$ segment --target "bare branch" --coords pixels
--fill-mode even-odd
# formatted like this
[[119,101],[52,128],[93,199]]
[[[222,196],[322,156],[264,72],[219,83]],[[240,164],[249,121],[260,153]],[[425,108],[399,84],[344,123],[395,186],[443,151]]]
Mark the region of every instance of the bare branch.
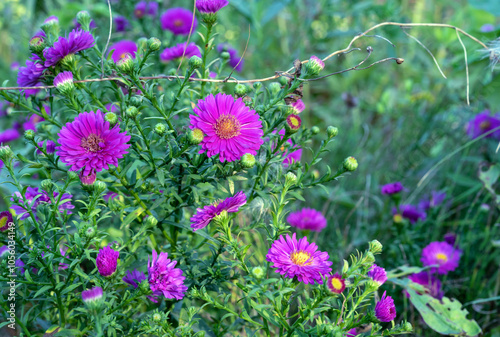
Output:
[[427,51],[432,58],[442,76],[446,79],[448,79],[447,78],[440,67],[438,62],[437,60],[429,49],[420,41],[415,37],[406,32],[402,26],[403,30],[402,31],[409,37],[413,39],[414,40]]
[[459,41],[462,46],[464,53],[465,62],[466,72],[466,81],[467,89],[466,87],[467,97],[467,105],[471,106],[470,105],[469,93],[470,88],[469,83],[469,75],[468,62],[467,51],[465,46],[462,41],[462,40],[458,31],[456,30],[457,37]]

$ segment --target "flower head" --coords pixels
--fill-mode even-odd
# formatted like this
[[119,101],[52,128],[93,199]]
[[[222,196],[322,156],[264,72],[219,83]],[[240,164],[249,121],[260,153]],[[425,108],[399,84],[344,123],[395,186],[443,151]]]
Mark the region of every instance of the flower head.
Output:
[[133,41],[127,40],[123,40],[114,44],[109,48],[110,52],[113,51],[112,58],[115,63],[129,56],[129,55],[133,58],[135,59],[135,56],[138,49],[137,44]]
[[325,65],[323,61],[319,58],[318,57],[313,55],[314,56],[311,56],[308,63],[306,63],[306,72],[308,76],[315,76],[317,75],[324,69]]
[[293,227],[303,230],[308,230],[320,232],[324,228],[327,226],[327,221],[321,212],[310,208],[304,208],[299,211],[291,213],[287,218],[287,222]]
[[7,230],[11,225],[12,222],[13,224],[13,219],[12,214],[8,211],[2,211],[4,212],[0,212],[0,232],[3,232]]
[[427,293],[433,297],[440,299],[444,296],[444,292],[441,288],[441,283],[439,279],[438,279],[427,271],[424,271],[419,273],[410,275],[407,277],[413,282],[422,285],[426,289],[426,293]]
[[240,58],[238,51],[230,46],[229,44],[219,44],[217,47],[217,51],[220,53],[225,51],[225,52],[229,53],[229,65],[233,68],[238,72],[241,72],[244,64],[244,60]]
[[338,294],[342,293],[345,289],[346,285],[345,286],[345,281],[339,273],[334,274],[336,275],[330,275],[328,276],[327,285],[331,292]]
[[194,32],[197,27],[197,20],[193,12],[184,8],[179,7],[175,8],[172,8],[164,12],[161,16],[161,27],[163,30],[167,30],[171,31],[175,35],[187,35],[191,32]]
[[2,258],[7,254],[9,253],[9,249],[7,245],[3,245],[5,246],[0,247],[0,258]]
[[290,106],[293,114],[298,114],[302,112],[305,108],[305,106],[304,102],[300,99],[296,100],[298,101],[293,102]]
[[244,104],[241,98],[235,99],[231,96],[219,92],[215,97],[211,94],[203,99],[198,101],[198,106],[194,109],[195,115],[190,115],[191,124],[190,129],[200,128],[206,135],[201,143],[202,147],[201,153],[206,152],[209,158],[218,154],[221,162],[227,161],[232,162],[240,159],[244,154],[248,153],[256,155],[263,142],[262,136],[263,136],[262,124],[257,113]]
[[272,245],[266,256],[266,260],[272,263],[271,267],[276,268],[276,272],[288,278],[292,278],[297,277],[298,280],[307,284],[315,284],[313,283],[323,284],[323,276],[330,273],[332,262],[328,261],[329,257],[328,253],[319,251],[317,245],[313,243],[308,243],[306,236],[297,241],[295,232],[291,238],[287,233],[286,237],[280,236]]
[[159,7],[159,4],[156,2],[152,1],[148,3],[147,10],[146,12],[148,16],[150,16],[154,17],[157,15]]
[[[284,166],[288,166],[294,162],[300,162],[302,153],[302,149],[298,146],[293,144],[292,138],[291,140],[290,137],[287,141],[288,144],[290,144],[288,148],[287,149],[283,146],[279,149],[283,152],[282,157],[284,157],[283,162]],[[283,129],[278,132],[279,135],[282,135],[281,140],[286,133],[287,132]]]
[[186,47],[186,42],[180,43],[174,46],[169,48],[165,48],[160,55],[160,60],[163,62],[167,62],[184,57],[187,58],[191,58],[192,56],[196,56],[201,57],[200,49],[195,43],[191,42]]
[[91,306],[95,305],[101,301],[103,296],[103,289],[100,287],[94,287],[94,288],[82,292],[82,299],[84,303]]
[[69,166],[71,171],[84,170],[84,175],[89,175],[92,169],[99,172],[111,165],[118,166],[118,159],[123,157],[129,151],[125,151],[131,146],[126,143],[130,140],[130,136],[126,136],[126,132],[120,133],[120,129],[118,124],[111,128],[108,122],[105,121],[103,115],[99,109],[95,112],[85,112],[78,115],[72,123],[67,123],[61,130],[58,135],[59,137],[58,142],[60,146],[56,148],[61,160]]
[[241,191],[235,195],[227,198],[223,201],[219,203],[214,204],[205,206],[202,208],[198,208],[196,214],[193,215],[190,220],[191,222],[191,228],[195,231],[203,228],[207,226],[215,217],[219,215],[224,211],[229,213],[233,213],[238,212],[240,207],[246,204],[246,195]]
[[[32,53],[32,57],[27,60],[25,67],[20,67],[18,72],[17,83],[19,87],[24,87],[39,86],[43,73],[46,68],[38,55]],[[40,90],[36,89],[28,89],[24,91],[26,96],[37,94],[36,93]]]
[[196,7],[200,13],[205,14],[212,14],[217,12],[222,8],[228,5],[228,0],[198,0],[196,3]]
[[389,296],[386,296],[386,292],[385,291],[382,297],[375,307],[375,316],[382,322],[389,322],[395,319],[396,315],[396,310],[393,299]]
[[152,260],[148,259],[148,281],[154,296],[157,296],[162,294],[167,298],[180,300],[184,297],[184,293],[187,291],[188,287],[184,285],[185,278],[181,269],[175,267],[177,261],[170,260],[167,253],[162,252],[158,255],[154,249],[152,255]]
[[59,91],[64,94],[68,94],[69,93],[74,89],[73,76],[72,72],[68,71],[66,71],[59,73],[54,79],[54,84]]
[[113,20],[114,20],[114,26],[116,31],[119,32],[123,32],[127,30],[129,28],[130,24],[128,20],[125,17],[121,16],[115,16]]
[[[467,132],[470,138],[473,139],[477,138],[482,135],[500,127],[500,114],[491,115],[489,110],[485,110],[479,114],[474,117],[467,125]],[[486,136],[486,138],[492,138],[500,140],[500,128],[498,130]]]
[[298,115],[292,114],[287,117],[285,125],[286,126],[286,130],[290,133],[295,133],[300,129],[301,123],[301,119]]
[[357,332],[356,328],[354,328],[350,329],[349,331],[347,331],[345,336],[348,337],[354,337],[358,335]]
[[382,285],[387,279],[387,275],[385,269],[376,265],[377,264],[373,264],[367,274],[367,276],[374,280],[376,282],[380,285]]
[[404,188],[401,182],[393,182],[395,183],[390,183],[382,186],[381,189],[381,193],[385,195],[389,195],[396,194],[402,191]]
[[136,4],[136,5],[134,9],[134,16],[137,18],[141,18],[145,16],[145,15],[152,16],[156,16],[156,15],[158,11],[158,3],[156,2],[151,2],[141,1]]
[[15,129],[7,129],[1,132],[0,133],[0,144],[2,144],[10,142],[16,140],[21,136],[19,132]]
[[424,266],[440,265],[431,269],[435,272],[436,271],[440,274],[446,274],[450,271],[454,271],[458,266],[462,251],[455,248],[446,242],[440,242],[436,241],[432,242],[422,250],[421,262],[422,262]]
[[119,252],[114,250],[108,246],[100,249],[98,254],[96,260],[97,267],[100,274],[105,277],[108,277],[114,274],[117,268],[117,261],[119,257]]
[[137,288],[142,281],[147,279],[146,275],[144,273],[137,270],[133,270],[131,273],[131,271],[127,271],[127,273],[123,278],[122,280],[126,283],[134,287],[135,288]]
[[69,34],[68,38],[60,37],[58,39],[51,48],[46,48],[43,53],[45,60],[45,67],[50,67],[57,64],[60,61],[67,56],[93,47],[95,44],[94,38],[91,33],[80,29],[74,30]]
[[399,214],[404,218],[408,219],[412,224],[416,223],[417,221],[422,220],[422,221],[426,219],[427,215],[424,211],[417,207],[413,205],[409,204],[403,204],[405,205],[400,205],[399,209],[400,213],[398,211],[395,207],[393,210],[393,214]]

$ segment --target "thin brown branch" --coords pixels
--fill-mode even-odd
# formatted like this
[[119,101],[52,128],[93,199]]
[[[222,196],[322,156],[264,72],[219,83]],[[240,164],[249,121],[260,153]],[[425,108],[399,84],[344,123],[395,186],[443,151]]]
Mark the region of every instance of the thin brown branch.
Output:
[[435,64],[442,76],[446,79],[448,79],[447,78],[439,65],[438,61],[437,60],[431,51],[419,40],[415,37],[406,32],[404,28],[402,30],[404,34],[405,34],[409,37],[415,41],[421,46],[425,49],[432,58]]
[[456,30],[457,37],[463,49],[464,53],[465,64],[466,72],[466,81],[467,89],[466,87],[467,97],[467,105],[471,106],[470,105],[470,100],[469,95],[470,97],[470,91],[469,76],[468,61],[467,50],[462,40],[458,31]]
[[194,26],[196,9],[196,0],[194,0],[193,9],[193,13],[191,25],[190,30],[183,53],[181,59],[181,60],[177,69],[177,73],[178,73],[180,69],[184,59],[185,53],[187,49],[189,44],[190,38],[192,34]]
[[230,73],[225,79],[224,81],[226,82],[231,78],[233,73],[242,61],[245,55],[249,44],[251,33],[251,27],[249,23],[248,30],[248,36],[245,48],[238,62],[233,68]]
[[110,17],[110,26],[108,36],[108,38],[104,49],[103,49],[101,61],[101,78],[105,77],[104,76],[104,61],[107,49],[108,48],[111,37],[113,24],[113,20],[112,11],[111,7],[110,0],[107,0]]

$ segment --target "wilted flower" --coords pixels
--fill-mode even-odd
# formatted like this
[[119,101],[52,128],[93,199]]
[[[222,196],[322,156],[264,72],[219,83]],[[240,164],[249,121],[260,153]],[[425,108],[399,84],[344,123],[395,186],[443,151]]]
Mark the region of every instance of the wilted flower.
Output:
[[422,285],[427,290],[426,292],[433,297],[440,299],[444,296],[444,292],[441,288],[441,284],[440,280],[433,275],[427,271],[424,271],[419,273],[410,275],[407,277],[413,282]]
[[240,207],[247,203],[246,196],[243,191],[238,192],[238,193],[231,197],[226,198],[224,201],[210,205],[205,206],[202,208],[198,208],[196,213],[192,216],[190,220],[191,224],[191,228],[195,231],[203,228],[207,226],[215,217],[219,215],[224,211],[231,213],[238,212]]
[[167,30],[171,31],[175,35],[187,35],[191,32],[195,31],[197,27],[197,20],[193,12],[184,8],[179,7],[175,8],[172,8],[164,12],[161,16],[161,27],[163,30]]
[[385,195],[390,195],[395,194],[400,192],[404,189],[402,183],[400,182],[393,182],[395,183],[390,183],[382,186],[381,189],[381,193]]
[[13,219],[12,214],[8,211],[2,211],[4,212],[0,212],[0,232],[4,232],[5,231],[9,228],[11,223],[13,223]]
[[161,252],[159,256],[154,249],[152,255],[152,260],[148,259],[148,280],[150,288],[153,292],[153,296],[150,299],[155,302],[154,296],[158,296],[162,294],[167,298],[181,300],[188,288],[184,283],[185,278],[181,269],[175,267],[177,261],[170,260],[167,253]]
[[339,273],[336,273],[336,274],[328,276],[327,285],[330,291],[336,294],[340,294],[344,291],[346,286],[345,281]]
[[117,261],[119,257],[119,252],[114,250],[108,246],[100,249],[98,254],[96,260],[97,267],[100,274],[105,277],[108,277],[114,274],[117,268]]
[[271,267],[276,268],[276,272],[288,278],[292,278],[297,277],[298,281],[308,284],[315,284],[313,283],[323,284],[323,276],[330,273],[332,262],[328,261],[329,257],[328,253],[319,251],[316,243],[308,243],[306,236],[297,241],[295,232],[291,238],[287,233],[286,237],[280,236],[272,245],[266,256],[266,260],[272,263]]
[[422,254],[421,261],[424,266],[438,265],[440,267],[433,267],[432,270],[436,271],[440,274],[446,274],[450,271],[454,271],[458,266],[462,251],[455,248],[446,242],[440,242],[436,241],[432,242],[422,250]]
[[131,273],[131,271],[127,271],[127,273],[123,278],[122,280],[126,283],[134,287],[135,288],[137,288],[142,281],[147,279],[146,275],[144,273],[137,270],[133,270]]
[[387,279],[387,275],[385,269],[376,265],[377,264],[373,264],[367,274],[367,276],[371,278],[372,279],[380,285],[384,284]]
[[379,321],[384,322],[389,322],[395,319],[396,315],[396,310],[393,299],[389,296],[386,296],[386,292],[385,291],[382,297],[375,307],[375,315]]
[[45,67],[50,67],[57,64],[60,61],[67,56],[90,48],[94,46],[95,44],[94,38],[91,33],[80,29],[74,30],[69,34],[68,38],[60,37],[58,39],[53,45],[53,46],[45,49],[43,53],[45,60]]
[[473,139],[478,138],[478,137],[495,129],[499,129],[494,132],[489,134],[486,138],[492,138],[500,140],[500,114],[491,115],[489,110],[485,110],[479,114],[474,117],[467,125],[467,132],[470,138]]
[[228,161],[230,162],[240,160],[243,155],[247,153],[256,155],[263,142],[262,137],[263,135],[262,124],[257,113],[245,105],[241,98],[235,99],[231,96],[219,92],[215,97],[211,94],[203,99],[198,101],[198,106],[193,109],[196,115],[190,115],[191,129],[200,128],[206,136],[201,143],[202,147],[201,153],[206,152],[209,158],[218,154],[221,162]]
[[133,41],[127,40],[123,40],[113,44],[109,49],[111,53],[113,50],[112,58],[115,63],[116,63],[120,60],[126,57],[131,57],[135,60],[137,50],[138,50],[137,44]]
[[104,122],[104,117],[100,110],[94,112],[85,112],[78,115],[73,122],[66,124],[58,134],[59,138],[58,142],[61,146],[57,147],[57,155],[60,156],[61,161],[72,167],[69,170],[75,171],[83,169],[83,175],[89,175],[92,169],[99,172],[111,165],[118,166],[118,159],[123,157],[129,151],[125,151],[131,146],[126,143],[130,140],[130,136],[126,136],[126,132],[120,133],[120,129],[118,124],[111,128],[108,122]]
[[191,42],[186,47],[186,42],[180,43],[174,46],[169,48],[165,48],[160,55],[160,60],[163,62],[167,62],[184,57],[186,58],[190,58],[194,56],[201,57],[200,49],[195,43]]
[[287,218],[287,222],[293,227],[303,230],[308,230],[320,232],[324,228],[327,226],[327,221],[321,212],[310,208],[304,208],[299,211],[291,213]]

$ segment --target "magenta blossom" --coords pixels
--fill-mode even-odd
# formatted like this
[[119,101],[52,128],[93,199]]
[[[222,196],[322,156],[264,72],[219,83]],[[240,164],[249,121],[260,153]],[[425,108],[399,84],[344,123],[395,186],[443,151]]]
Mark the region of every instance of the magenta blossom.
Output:
[[219,44],[217,47],[217,51],[220,53],[225,51],[225,52],[229,53],[229,65],[233,68],[238,72],[241,72],[244,64],[244,61],[240,56],[237,50],[233,48],[228,44]]
[[420,220],[424,221],[426,219],[427,215],[423,210],[413,205],[409,204],[403,204],[405,205],[400,205],[399,209],[399,213],[396,208],[393,208],[393,214],[400,214],[402,217],[407,219],[413,224]]
[[200,13],[205,14],[212,14],[217,12],[224,7],[228,5],[228,0],[197,0],[196,5],[196,7]]
[[388,322],[393,321],[396,317],[396,310],[393,299],[389,296],[386,296],[386,292],[384,292],[382,297],[375,307],[375,315],[379,321],[384,322]]
[[108,277],[114,274],[117,268],[117,261],[119,257],[119,252],[114,250],[108,246],[100,249],[98,254],[96,260],[97,267],[100,274],[105,277]]
[[[184,283],[185,278],[181,269],[175,268],[177,261],[170,260],[167,253],[162,252],[158,255],[154,249],[152,255],[152,259],[148,259],[148,281],[154,297],[162,294],[167,298],[181,300],[188,288]],[[153,301],[156,302],[153,296],[149,298]]]
[[276,268],[276,272],[288,278],[292,278],[297,277],[298,281],[308,284],[315,284],[313,283],[323,284],[323,277],[327,275],[331,272],[331,268],[332,262],[328,261],[329,257],[328,253],[319,251],[316,243],[309,243],[305,237],[297,241],[295,232],[291,238],[287,233],[286,237],[280,236],[272,245],[266,256],[266,260],[270,262],[272,268]]
[[174,46],[169,48],[165,48],[160,55],[160,60],[165,63],[170,61],[184,57],[187,58],[191,58],[192,56],[196,56],[201,57],[200,49],[195,43],[191,42],[186,47],[186,42],[180,43]]
[[321,212],[310,208],[304,208],[300,210],[292,213],[288,216],[287,221],[291,226],[303,230],[308,230],[315,231],[319,232],[327,226],[327,221]]
[[13,223],[13,219],[12,214],[8,211],[2,211],[4,212],[0,212],[0,232],[3,232],[7,230]]
[[45,63],[45,67],[50,67],[55,65],[64,58],[69,55],[91,48],[95,45],[94,39],[91,33],[80,29],[74,30],[69,34],[68,38],[61,37],[54,43],[52,47],[47,48],[43,51],[43,55],[46,60]]
[[[492,138],[500,141],[500,114],[491,115],[489,110],[485,110],[474,117],[467,125],[467,133],[472,140],[481,136],[486,133],[490,134],[485,138]],[[491,133],[489,132],[495,129],[499,129]]]
[[[44,191],[40,192],[38,188],[28,187],[26,191],[25,196],[26,202],[24,202],[20,193],[16,191],[12,196],[11,200],[13,203],[15,199],[19,200],[20,205],[14,204],[11,205],[11,209],[15,211],[17,216],[20,216],[20,219],[23,220],[29,217],[29,210],[31,210],[37,219],[36,210],[39,205],[43,203],[52,204],[52,202],[48,194]],[[68,215],[72,213],[68,210],[74,209],[74,205],[71,204],[72,195],[65,193],[61,198],[58,208],[58,211],[62,213],[66,210]],[[54,199],[57,201],[59,194],[58,192],[53,192]]]
[[410,275],[407,277],[413,282],[422,285],[426,289],[426,293],[427,293],[433,297],[440,299],[444,296],[444,292],[441,288],[441,283],[439,279],[438,279],[428,271],[424,271],[419,273]]
[[208,205],[202,208],[198,208],[196,214],[193,215],[190,220],[191,222],[191,228],[195,231],[203,228],[207,226],[213,219],[224,211],[231,213],[238,212],[240,207],[246,204],[246,195],[241,191],[232,197],[227,198],[223,201],[212,205]]
[[192,33],[196,30],[197,26],[197,20],[193,12],[187,9],[178,7],[176,8],[172,8],[164,12],[161,16],[161,27],[163,30],[167,30],[171,31],[174,35],[187,35],[191,32]]
[[[301,161],[302,149],[298,145],[294,145],[292,139],[288,138],[287,142],[289,145],[288,149],[283,146],[279,149],[283,152],[282,156],[284,159],[283,158],[283,163],[285,167],[295,162],[299,162]],[[284,128],[278,132],[278,134],[283,136],[279,138],[282,139],[286,132]]]
[[432,271],[436,271],[440,274],[446,274],[451,271],[453,271],[458,267],[462,251],[455,248],[446,242],[439,242],[435,241],[426,246],[422,251],[421,261],[424,266],[429,266],[438,265],[438,267],[433,267]]
[[387,280],[387,275],[385,269],[376,265],[377,264],[373,264],[367,274],[367,276],[374,280],[376,282],[380,285],[384,284]]
[[20,136],[19,132],[15,129],[7,129],[1,132],[0,133],[0,144],[3,144],[14,141],[20,138]]
[[142,281],[147,279],[146,275],[144,273],[137,270],[133,270],[131,273],[131,271],[127,271],[127,273],[123,278],[122,280],[126,283],[134,287],[135,288],[137,288]]
[[382,186],[381,189],[381,193],[385,195],[389,195],[396,194],[402,191],[404,188],[401,182],[393,182],[395,183],[390,183]]
[[115,63],[129,55],[133,58],[135,58],[138,48],[137,44],[133,41],[129,40],[123,40],[114,44],[109,48],[110,52],[113,52],[112,57],[112,58]]
[[[35,54],[32,54],[32,57],[26,61],[26,67],[20,67],[18,72],[17,83],[19,87],[30,87],[43,85],[41,82],[44,70],[46,69],[40,57]],[[28,96],[36,94],[40,89],[25,89],[25,95]]]

